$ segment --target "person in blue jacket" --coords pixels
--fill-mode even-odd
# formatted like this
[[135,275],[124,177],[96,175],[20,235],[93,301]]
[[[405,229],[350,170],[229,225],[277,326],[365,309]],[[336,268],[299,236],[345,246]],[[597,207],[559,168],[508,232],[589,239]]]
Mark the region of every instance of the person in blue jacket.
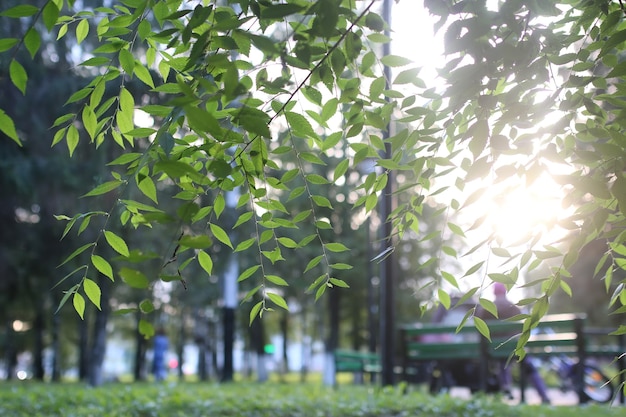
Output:
[[157,331],[154,337],[153,346],[153,372],[156,381],[160,381],[164,380],[167,374],[166,363],[166,353],[168,349],[168,338],[164,330],[161,326]]

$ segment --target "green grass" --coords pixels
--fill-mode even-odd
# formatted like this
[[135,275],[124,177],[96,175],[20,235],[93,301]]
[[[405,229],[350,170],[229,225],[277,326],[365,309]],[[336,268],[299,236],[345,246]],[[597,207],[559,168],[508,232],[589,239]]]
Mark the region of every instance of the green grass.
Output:
[[90,388],[80,384],[44,384],[28,382],[11,384],[0,384],[0,416],[7,417],[187,417],[221,416],[262,417],[400,417],[423,416],[460,417],[570,417],[575,414],[587,417],[623,417],[624,408],[592,405],[580,407],[521,405],[512,406],[503,403],[496,397],[477,395],[468,401],[443,395],[434,397],[420,392],[403,393],[401,387],[380,389],[365,386],[341,385],[335,390],[317,383],[298,384],[293,382],[285,383],[272,382],[264,383],[240,382],[219,385],[214,383],[174,383],[108,384],[98,388]]

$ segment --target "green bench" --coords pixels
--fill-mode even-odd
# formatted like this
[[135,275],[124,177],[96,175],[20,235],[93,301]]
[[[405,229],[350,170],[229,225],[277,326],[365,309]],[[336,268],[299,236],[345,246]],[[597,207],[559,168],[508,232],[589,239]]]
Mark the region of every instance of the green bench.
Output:
[[369,374],[376,374],[381,372],[382,367],[380,361],[380,357],[377,353],[373,353],[353,350],[337,349],[333,352],[335,379],[337,373],[347,372],[360,375]]
[[[401,327],[401,365],[403,370],[402,379],[409,382],[413,374],[423,368],[424,363],[446,360],[476,361],[479,365],[478,380],[478,389],[487,392],[489,364],[497,360],[507,360],[511,358],[517,344],[518,336],[522,333],[523,323],[519,322],[496,321],[488,323],[492,341],[482,337],[474,325],[469,323],[456,332],[456,326],[432,324],[415,324]],[[620,372],[620,387],[624,382],[625,363],[624,354],[626,350],[623,337],[616,337],[617,343],[609,346],[596,342],[599,336],[608,334],[592,329],[585,329],[585,314],[557,314],[545,316],[537,326],[538,334],[531,335],[525,346],[526,353],[535,357],[547,357],[553,355],[566,355],[578,358],[581,364],[589,357],[606,357],[615,358]],[[526,378],[524,372],[520,372],[521,402],[525,401]],[[584,403],[585,397],[582,392],[582,382],[583,374],[579,372],[577,387],[580,400]],[[620,389],[620,401],[624,403],[624,392]],[[448,340],[438,340],[438,336],[446,335]],[[517,361],[513,357],[512,364]],[[550,334],[542,332],[549,330]]]

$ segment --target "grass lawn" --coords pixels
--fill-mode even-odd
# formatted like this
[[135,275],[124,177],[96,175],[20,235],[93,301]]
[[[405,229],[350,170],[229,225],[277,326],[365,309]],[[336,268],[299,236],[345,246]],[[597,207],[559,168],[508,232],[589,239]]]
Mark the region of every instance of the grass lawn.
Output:
[[503,403],[496,397],[478,395],[469,400],[462,400],[444,395],[433,397],[421,392],[402,393],[401,387],[383,389],[342,384],[336,390],[317,383],[288,383],[270,382],[266,383],[238,382],[227,384],[205,383],[111,383],[98,388],[90,388],[78,383],[52,384],[26,382],[24,383],[0,384],[0,416],[5,417],[175,417],[233,416],[252,417],[357,417],[400,417],[423,416],[462,417],[572,417],[572,415],[590,417],[621,417],[625,415],[625,408],[594,405],[580,407],[521,405],[512,406]]

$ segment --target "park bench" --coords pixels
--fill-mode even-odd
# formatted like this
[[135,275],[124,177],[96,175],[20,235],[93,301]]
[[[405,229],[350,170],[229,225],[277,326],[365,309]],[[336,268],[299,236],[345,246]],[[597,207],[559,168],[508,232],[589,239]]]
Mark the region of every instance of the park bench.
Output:
[[335,377],[336,382],[336,373],[348,372],[359,375],[359,379],[366,374],[376,374],[381,372],[380,356],[376,353],[353,350],[341,349],[336,349],[333,353]]
[[[512,364],[517,362],[512,356],[523,327],[523,322],[495,321],[488,323],[491,335],[491,341],[481,336],[475,326],[470,322],[457,331],[456,326],[420,323],[400,327],[402,379],[408,382],[411,378],[411,374],[422,368],[424,363],[449,360],[476,361],[479,365],[477,386],[480,391],[487,391],[489,364],[496,360],[511,360]],[[582,364],[590,357],[604,357],[615,358],[620,374],[619,378],[620,386],[624,383],[624,375],[625,361],[624,354],[626,350],[623,334],[614,338],[617,343],[609,345],[597,342],[600,336],[605,336],[609,333],[585,327],[585,314],[557,314],[544,316],[524,347],[527,354],[536,357],[546,357],[554,355],[566,355],[577,358]],[[520,371],[521,402],[525,401],[526,376]],[[583,373],[579,373],[577,384],[579,398],[583,403],[586,397],[581,393]],[[432,336],[447,335],[449,340],[441,340]],[[620,389],[620,402],[624,403],[624,392]]]

